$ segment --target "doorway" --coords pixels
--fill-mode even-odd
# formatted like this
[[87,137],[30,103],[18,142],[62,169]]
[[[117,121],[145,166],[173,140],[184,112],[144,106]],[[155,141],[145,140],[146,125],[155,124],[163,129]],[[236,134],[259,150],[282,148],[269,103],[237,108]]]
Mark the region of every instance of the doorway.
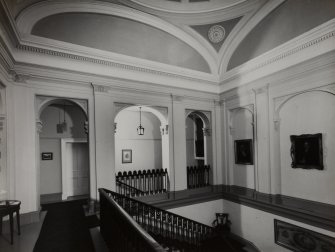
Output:
[[48,98],[44,105],[41,107],[39,117],[42,125],[42,129],[39,134],[40,162],[40,203],[48,203],[71,199],[82,198],[82,197],[89,198],[90,192],[90,182],[89,150],[87,126],[87,115],[85,110],[75,102],[69,99],[64,99]]

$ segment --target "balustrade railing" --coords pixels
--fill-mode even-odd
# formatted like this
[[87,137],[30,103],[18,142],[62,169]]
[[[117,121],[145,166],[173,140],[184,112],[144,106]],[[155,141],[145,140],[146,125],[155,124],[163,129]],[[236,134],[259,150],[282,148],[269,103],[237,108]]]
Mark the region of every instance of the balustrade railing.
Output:
[[187,167],[187,188],[189,189],[203,187],[211,185],[209,183],[210,166],[208,165],[204,165],[206,166],[191,166]]
[[[153,234],[154,237],[160,237],[161,240],[167,242],[172,240],[174,244],[177,240],[184,247],[199,246],[201,242],[213,232],[213,228],[203,224],[178,215],[133,199],[106,189],[99,189],[103,191],[120,206],[138,223],[149,233]],[[189,249],[189,251],[194,251],[193,249]]]
[[110,191],[103,189],[99,189],[100,201],[100,231],[110,251],[135,252],[141,251],[148,252],[163,252],[165,251],[162,246],[158,243],[137,223],[120,207],[110,195]]
[[168,192],[169,190],[169,179],[167,169],[154,169],[150,170],[121,172],[118,172],[116,176],[117,185],[116,190],[118,193],[129,196],[137,196],[154,194]]
[[135,196],[146,195],[146,193],[145,192],[138,189],[134,187],[124,183],[118,180],[116,180],[116,184],[117,192],[123,195],[134,197]]

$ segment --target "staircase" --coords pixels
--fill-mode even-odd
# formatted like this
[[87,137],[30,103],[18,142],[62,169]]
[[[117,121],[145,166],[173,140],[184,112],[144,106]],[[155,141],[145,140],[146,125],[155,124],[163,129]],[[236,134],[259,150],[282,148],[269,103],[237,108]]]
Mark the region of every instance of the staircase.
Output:
[[[246,251],[258,251],[258,248],[245,250],[246,244],[242,241],[226,233],[219,232],[218,230],[211,227],[187,218],[180,216],[159,208],[147,204],[120,194],[104,189],[99,189],[101,205],[101,219],[102,235],[108,228],[115,229],[115,227],[109,227],[108,224],[103,225],[105,220],[111,220],[117,216],[109,216],[110,211],[103,210],[106,197],[109,202],[116,203],[133,220],[145,231],[148,236],[160,245],[160,249],[164,251],[181,251],[185,252],[192,251],[228,251],[233,252]],[[130,251],[143,251],[141,249]],[[110,236],[108,239],[114,238]]]

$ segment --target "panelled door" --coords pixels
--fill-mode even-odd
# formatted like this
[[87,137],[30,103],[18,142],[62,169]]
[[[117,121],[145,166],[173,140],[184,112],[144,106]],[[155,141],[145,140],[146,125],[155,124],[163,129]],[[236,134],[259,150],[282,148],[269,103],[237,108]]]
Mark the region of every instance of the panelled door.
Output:
[[67,196],[73,196],[84,195],[89,194],[89,170],[88,147],[88,143],[84,143],[68,142],[66,145],[67,173],[67,186],[68,192]]

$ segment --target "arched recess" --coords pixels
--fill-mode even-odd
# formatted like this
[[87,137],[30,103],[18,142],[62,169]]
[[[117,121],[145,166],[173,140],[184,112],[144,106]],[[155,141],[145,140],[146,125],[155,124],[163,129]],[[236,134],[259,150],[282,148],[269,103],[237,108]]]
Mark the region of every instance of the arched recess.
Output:
[[8,199],[10,196],[9,190],[10,192],[9,183],[9,172],[7,169],[7,129],[6,125],[7,125],[6,93],[6,89],[4,85],[0,82],[0,201],[3,200]]
[[193,110],[185,110],[186,140],[186,167],[197,166],[210,165],[209,182],[211,185],[213,182],[213,158],[212,143],[211,116],[210,112],[205,111]]
[[95,171],[90,165],[88,133],[88,104],[86,100],[58,97],[36,96],[36,126],[37,130],[36,139],[36,159],[38,179],[37,195],[41,197],[37,200],[42,202],[64,200],[70,197],[84,196],[96,199]]
[[[254,124],[255,120],[254,115],[254,107],[252,104],[246,106],[234,108],[228,111],[229,116],[229,120],[228,124],[229,128],[228,145],[228,165],[227,173],[228,181],[229,185],[233,185],[253,189],[257,189],[257,145],[255,135],[255,129]],[[248,148],[250,147],[250,158],[247,158],[245,161],[237,159],[237,152],[239,152],[239,144],[242,144]]]
[[[274,109],[273,154],[272,181],[275,185],[276,193],[284,194],[289,196],[331,204],[335,204],[335,197],[328,192],[335,190],[335,186],[331,178],[335,176],[335,172],[331,168],[335,160],[335,156],[330,154],[335,152],[335,145],[333,140],[335,137],[335,132],[333,127],[335,123],[335,114],[333,110],[335,106],[335,92],[324,89],[315,89],[301,92],[278,98],[274,100]],[[324,166],[323,170],[314,169],[294,168],[291,167],[292,159],[290,151],[292,143],[289,136],[294,135],[317,134],[322,133],[322,143],[323,155],[322,157]]]
[[[134,141],[140,141],[143,139],[145,142],[150,140],[144,140],[148,131],[144,123],[145,123],[146,117],[151,117],[148,119],[159,121],[158,129],[151,129],[150,134],[154,137],[159,134],[161,139],[161,167],[157,167],[147,168],[145,169],[157,169],[161,168],[169,170],[170,167],[169,162],[169,127],[167,117],[167,109],[158,107],[154,107],[145,105],[137,104],[125,104],[117,103],[116,106],[116,111],[114,120],[115,154],[116,155],[115,162],[116,174],[119,170],[117,168],[121,162],[122,169],[127,169],[127,166],[133,169],[138,170],[137,166],[127,165],[123,165],[121,157],[122,153],[121,152],[120,146],[115,146],[119,143],[117,138],[123,137],[115,135],[121,132],[121,127],[131,127],[131,133],[126,136],[134,137]],[[139,125],[140,116],[140,112],[139,107],[141,107],[142,126],[145,128],[143,136],[137,136],[137,132],[136,130]],[[153,158],[154,153],[150,153],[151,156],[138,156],[138,153],[132,153],[134,159],[136,156],[141,159],[146,158]],[[129,149],[133,150],[131,146],[131,142],[128,142]],[[122,122],[116,123],[121,119],[123,120],[122,125],[119,124]],[[127,130],[129,129],[122,129],[122,134],[127,133],[123,130]],[[149,146],[146,152],[153,148]],[[150,114],[149,116],[145,116],[144,113]],[[127,111],[127,115],[123,117],[122,112],[124,116]],[[137,151],[141,152],[143,149]]]
[[[150,26],[165,32],[175,37],[188,45],[201,55],[207,63],[211,73],[217,73],[218,70],[216,58],[212,56],[208,50],[192,36],[178,27],[162,19],[152,15],[127,7],[116,4],[104,2],[100,2],[99,4],[86,2],[77,3],[59,2],[47,1],[49,2],[43,2],[37,3],[23,10],[16,19],[17,26],[21,36],[25,38],[25,40],[35,41],[34,36],[30,34],[34,26],[39,20],[52,15],[63,13],[90,13],[111,15],[136,21]],[[57,48],[59,48],[59,43],[57,43]]]

